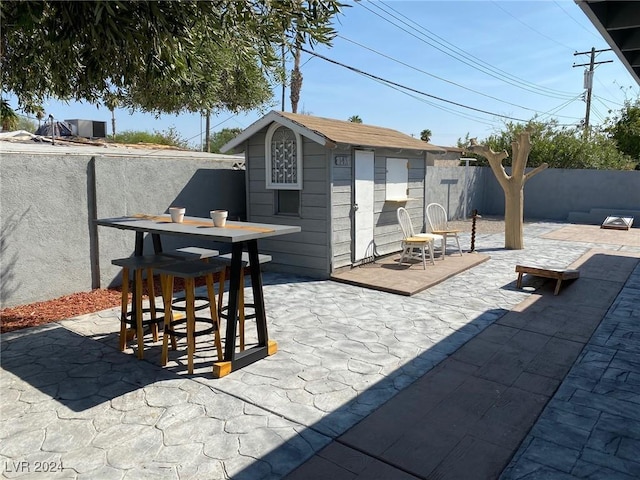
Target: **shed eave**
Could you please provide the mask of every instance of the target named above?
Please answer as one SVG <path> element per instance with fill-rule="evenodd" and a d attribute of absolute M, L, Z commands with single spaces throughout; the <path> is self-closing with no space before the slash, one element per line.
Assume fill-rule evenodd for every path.
<path fill-rule="evenodd" d="M 242 144 L 251 137 L 264 128 L 275 122 L 286 127 L 303 136 L 321 145 L 331 148 L 335 148 L 335 143 L 326 137 L 288 118 L 281 115 L 276 111 L 272 111 L 252 124 L 248 127 L 236 137 L 222 146 L 219 150 L 223 153 L 236 148 Z"/>

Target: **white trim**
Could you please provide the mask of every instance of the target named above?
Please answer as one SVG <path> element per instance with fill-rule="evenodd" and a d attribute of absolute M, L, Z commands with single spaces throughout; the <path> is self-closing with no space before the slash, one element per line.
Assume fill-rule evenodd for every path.
<path fill-rule="evenodd" d="M 404 201 L 408 198 L 409 160 L 406 158 L 400 158 L 386 157 L 386 164 L 385 201 Z"/>
<path fill-rule="evenodd" d="M 265 163 L 266 189 L 289 190 L 302 190 L 302 180 L 303 175 L 302 166 L 302 157 L 303 153 L 302 144 L 302 137 L 297 131 L 293 130 L 288 127 L 277 122 L 273 122 L 267 130 L 265 140 Z M 296 142 L 296 183 L 276 183 L 272 181 L 272 139 L 275 131 L 281 127 L 288 129 L 294 134 Z"/>
<path fill-rule="evenodd" d="M 293 131 L 319 144 L 329 148 L 336 146 L 323 135 L 309 129 L 308 128 L 281 115 L 276 111 L 272 111 L 248 127 L 236 137 L 225 144 L 220 149 L 222 153 L 235 149 L 241 145 L 255 134 L 272 123 L 276 122 L 291 129 Z"/>

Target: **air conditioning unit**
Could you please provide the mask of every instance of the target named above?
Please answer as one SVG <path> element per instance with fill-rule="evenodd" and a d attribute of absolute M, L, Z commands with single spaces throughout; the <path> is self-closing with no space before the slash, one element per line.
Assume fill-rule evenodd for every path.
<path fill-rule="evenodd" d="M 106 122 L 89 120 L 73 119 L 64 121 L 70 125 L 73 135 L 81 137 L 94 138 L 106 138 Z"/>

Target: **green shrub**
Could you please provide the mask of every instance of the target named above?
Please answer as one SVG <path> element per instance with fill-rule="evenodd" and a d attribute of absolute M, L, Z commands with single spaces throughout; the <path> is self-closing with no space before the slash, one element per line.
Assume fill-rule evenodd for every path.
<path fill-rule="evenodd" d="M 148 143 L 152 144 L 173 146 L 185 149 L 189 149 L 188 142 L 180 136 L 175 127 L 171 126 L 167 130 L 161 131 L 154 130 L 153 134 L 147 131 L 138 131 L 128 130 L 117 134 L 110 139 L 115 143 L 128 144 Z"/>

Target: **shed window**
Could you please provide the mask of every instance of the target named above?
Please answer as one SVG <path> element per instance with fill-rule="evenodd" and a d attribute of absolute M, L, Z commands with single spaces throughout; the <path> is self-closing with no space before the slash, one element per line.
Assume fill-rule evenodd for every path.
<path fill-rule="evenodd" d="M 276 214 L 298 216 L 300 215 L 300 190 L 278 190 L 276 193 Z"/>
<path fill-rule="evenodd" d="M 389 201 L 407 200 L 408 196 L 408 176 L 409 162 L 407 159 L 395 158 L 386 158 L 386 195 L 385 199 Z"/>
<path fill-rule="evenodd" d="M 266 184 L 266 188 L 282 190 L 302 190 L 302 142 L 299 134 L 288 128 L 274 123 L 267 131 L 265 148 Z"/>

